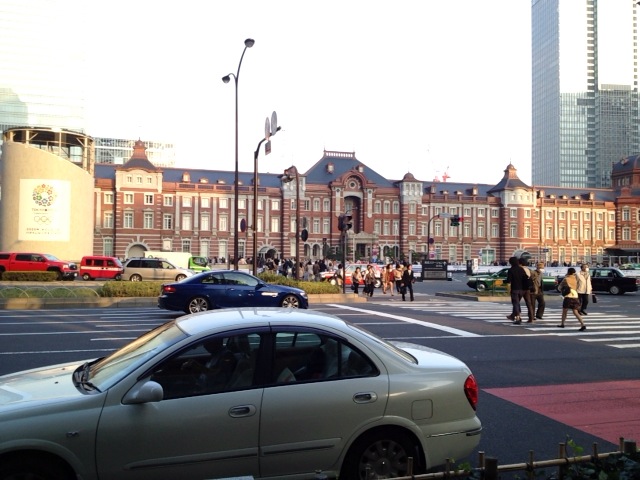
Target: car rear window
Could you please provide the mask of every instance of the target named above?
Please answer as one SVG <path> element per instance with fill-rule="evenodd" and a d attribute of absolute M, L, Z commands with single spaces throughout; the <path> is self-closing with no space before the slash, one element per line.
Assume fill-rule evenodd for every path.
<path fill-rule="evenodd" d="M 354 324 L 349 323 L 348 326 L 366 336 L 371 340 L 382 346 L 393 353 L 401 357 L 406 361 L 414 364 L 418 364 L 417 359 L 405 351 L 385 340 L 358 326 Z"/>

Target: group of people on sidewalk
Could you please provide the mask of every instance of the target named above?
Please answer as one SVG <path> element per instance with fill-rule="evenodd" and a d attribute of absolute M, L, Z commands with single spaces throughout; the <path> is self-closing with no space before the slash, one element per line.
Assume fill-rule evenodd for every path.
<path fill-rule="evenodd" d="M 382 284 L 382 293 L 386 295 L 388 291 L 392 297 L 397 293 L 402 296 L 402 300 L 406 302 L 406 295 L 409 295 L 410 301 L 414 301 L 413 284 L 415 280 L 412 269 L 411 264 L 403 264 L 397 263 L 394 268 L 393 264 L 389 263 L 382 270 L 380 280 Z M 355 294 L 359 294 L 359 285 L 362 280 L 364 284 L 363 293 L 372 298 L 375 288 L 376 280 L 375 271 L 372 265 L 368 265 L 364 273 L 358 266 L 352 275 L 352 288 Z"/>
<path fill-rule="evenodd" d="M 512 313 L 506 317 L 517 324 L 522 324 L 522 317 L 521 300 L 524 299 L 527 310 L 527 323 L 533 323 L 537 319 L 542 319 L 545 311 L 545 304 L 543 282 L 542 278 L 544 274 L 544 262 L 537 262 L 535 270 L 529 270 L 527 259 L 513 257 L 509 259 L 510 268 L 505 282 L 509 284 L 512 307 Z M 561 321 L 559 328 L 564 328 L 568 312 L 570 309 L 582 327 L 578 331 L 586 331 L 586 326 L 581 315 L 587 315 L 586 311 L 592 291 L 591 279 L 588 264 L 582 264 L 579 274 L 573 267 L 568 269 L 567 274 L 559 286 L 563 299 Z"/>

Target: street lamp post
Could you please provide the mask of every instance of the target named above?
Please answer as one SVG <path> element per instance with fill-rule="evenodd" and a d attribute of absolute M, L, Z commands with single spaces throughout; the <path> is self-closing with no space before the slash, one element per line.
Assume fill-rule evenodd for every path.
<path fill-rule="evenodd" d="M 433 216 L 428 222 L 427 227 L 427 260 L 431 260 L 431 238 L 430 234 L 431 230 L 431 223 L 434 219 L 439 218 L 449 218 L 453 217 L 453 214 L 445 212 Z"/>
<path fill-rule="evenodd" d="M 235 203 L 234 208 L 234 265 L 234 269 L 237 270 L 239 258 L 238 254 L 239 248 L 238 222 L 239 210 L 238 204 L 239 198 L 239 164 L 238 141 L 238 85 L 240 70 L 243 58 L 247 48 L 251 48 L 255 44 L 255 40 L 249 38 L 244 41 L 245 47 L 240 58 L 236 74 L 230 73 L 222 78 L 223 83 L 229 83 L 232 76 L 234 78 L 235 88 L 235 167 L 234 190 Z"/>
<path fill-rule="evenodd" d="M 291 166 L 290 168 L 286 169 L 282 177 L 283 181 L 288 182 L 295 180 L 296 184 L 296 217 L 295 226 L 296 224 L 295 233 L 295 254 L 294 277 L 298 281 L 299 248 L 300 232 L 299 226 L 300 216 L 300 191 L 299 172 L 295 166 Z"/>
<path fill-rule="evenodd" d="M 257 211 L 258 207 L 258 159 L 260 148 L 265 141 L 269 141 L 270 136 L 273 136 L 282 128 L 278 125 L 274 132 L 265 132 L 265 136 L 258 144 L 254 154 L 254 173 L 253 184 L 254 188 L 253 207 L 253 238 L 252 242 L 253 250 L 252 269 L 253 276 L 257 275 L 258 256 L 257 247 L 257 235 L 258 231 L 257 227 L 258 219 L 258 215 Z"/>

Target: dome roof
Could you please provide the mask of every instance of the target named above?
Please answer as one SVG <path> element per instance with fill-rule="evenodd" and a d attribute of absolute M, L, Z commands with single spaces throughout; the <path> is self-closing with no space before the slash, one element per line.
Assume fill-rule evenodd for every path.
<path fill-rule="evenodd" d="M 618 162 L 613 165 L 612 171 L 612 175 L 618 174 L 622 174 L 627 173 L 640 169 L 640 155 L 632 155 L 630 156 L 624 157 Z"/>

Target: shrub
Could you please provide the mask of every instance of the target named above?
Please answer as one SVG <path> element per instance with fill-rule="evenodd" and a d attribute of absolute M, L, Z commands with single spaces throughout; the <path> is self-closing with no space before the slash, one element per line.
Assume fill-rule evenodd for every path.
<path fill-rule="evenodd" d="M 125 281 L 123 282 L 107 282 L 97 291 L 101 297 L 155 297 L 159 295 L 161 291 L 161 285 L 166 282 L 158 281 L 152 281 L 130 282 Z"/>
<path fill-rule="evenodd" d="M 13 272 L 1 272 L 0 278 L 4 281 L 12 281 L 35 282 L 52 282 L 57 280 L 58 274 L 57 272 L 41 271 L 27 271 L 25 272 L 15 271 Z"/>
<path fill-rule="evenodd" d="M 268 272 L 263 272 L 258 275 L 264 282 L 273 284 L 282 285 L 303 289 L 308 294 L 323 294 L 342 293 L 341 286 L 336 285 L 332 285 L 328 282 L 304 281 L 298 281 L 288 277 Z"/>

